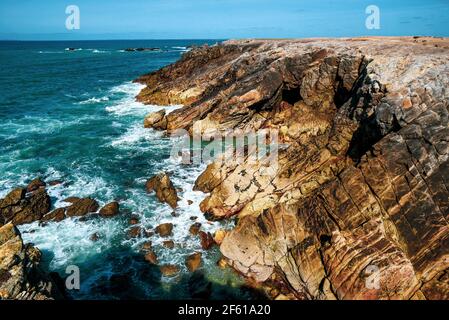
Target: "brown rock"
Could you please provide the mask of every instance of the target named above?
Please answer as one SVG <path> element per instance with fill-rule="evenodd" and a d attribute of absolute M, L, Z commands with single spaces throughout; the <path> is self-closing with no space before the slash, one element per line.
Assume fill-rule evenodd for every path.
<path fill-rule="evenodd" d="M 191 200 L 187 200 L 188 205 L 192 205 L 193 203 L 193 201 Z"/>
<path fill-rule="evenodd" d="M 161 236 L 162 237 L 167 237 L 172 235 L 173 225 L 172 223 L 165 223 L 156 227 L 155 232 Z"/>
<path fill-rule="evenodd" d="M 164 265 L 160 267 L 160 270 L 163 276 L 168 277 L 172 277 L 179 273 L 180 269 L 178 266 L 174 265 Z"/>
<path fill-rule="evenodd" d="M 0 203 L 0 223 L 3 219 L 3 225 L 11 221 L 16 225 L 27 224 L 39 220 L 50 211 L 51 205 L 51 200 L 44 188 L 37 189 L 33 192 L 26 195 L 25 193 L 25 189 L 18 188 L 10 192 Z"/>
<path fill-rule="evenodd" d="M 223 258 L 220 258 L 217 262 L 217 266 L 221 269 L 225 269 L 228 265 L 228 264 L 225 258 L 221 257 Z"/>
<path fill-rule="evenodd" d="M 112 202 L 107 204 L 102 208 L 101 208 L 99 212 L 100 216 L 104 217 L 106 218 L 113 217 L 119 214 L 120 210 L 119 207 L 119 203 L 115 201 Z"/>
<path fill-rule="evenodd" d="M 52 221 L 59 222 L 65 219 L 66 218 L 65 211 L 66 213 L 66 209 L 64 208 L 58 208 L 43 216 L 41 220 L 42 221 L 46 222 L 47 221 Z"/>
<path fill-rule="evenodd" d="M 91 235 L 89 239 L 93 242 L 95 242 L 99 240 L 100 238 L 99 234 L 97 233 L 95 233 Z"/>
<path fill-rule="evenodd" d="M 19 231 L 12 223 L 8 223 L 0 228 L 0 300 L 47 300 L 58 299 L 62 297 L 55 284 L 48 274 L 43 273 L 39 266 L 41 258 L 41 254 L 39 250 L 32 246 L 24 244 Z"/>
<path fill-rule="evenodd" d="M 199 231 L 199 234 L 198 232 L 201 241 L 201 245 L 204 250 L 208 250 L 212 248 L 215 244 L 214 239 L 210 233 L 209 232 Z"/>
<path fill-rule="evenodd" d="M 449 204 L 448 171 L 449 143 L 447 95 L 449 84 L 449 40 L 445 38 L 376 37 L 372 38 L 227 41 L 220 45 L 195 49 L 186 54 L 177 63 L 141 77 L 138 81 L 148 86 L 136 98 L 144 103 L 163 104 L 179 103 L 185 106 L 166 115 L 168 133 L 181 128 L 193 132 L 193 124 L 204 137 L 218 133 L 259 131 L 270 128 L 278 133 L 278 156 L 275 163 L 243 161 L 239 163 L 224 156 L 211 164 L 195 183 L 195 188 L 208 194 L 200 206 L 206 217 L 215 220 L 237 217 L 236 227 L 225 236 L 220 248 L 230 265 L 246 276 L 258 282 L 281 278 L 284 283 L 276 283 L 279 294 L 275 299 L 445 299 L 449 294 L 447 283 L 449 269 L 448 220 Z M 380 290 L 373 289 L 365 284 L 372 267 L 381 273 Z M 246 161 L 254 152 L 254 148 L 247 146 Z M 207 234 L 202 233 L 202 242 L 209 243 Z"/>
<path fill-rule="evenodd" d="M 67 208 L 66 213 L 68 217 L 80 216 L 84 216 L 88 214 L 88 213 L 92 213 L 96 212 L 99 208 L 98 202 L 93 199 L 89 198 L 82 198 L 84 199 L 74 200 L 73 204 Z"/>
<path fill-rule="evenodd" d="M 131 225 L 135 225 L 139 223 L 139 219 L 137 217 L 133 217 L 129 219 L 128 223 Z"/>
<path fill-rule="evenodd" d="M 175 244 L 174 243 L 172 240 L 168 240 L 163 242 L 163 246 L 169 249 L 173 249 Z"/>
<path fill-rule="evenodd" d="M 202 254 L 198 252 L 188 256 L 185 263 L 189 271 L 192 272 L 196 271 L 201 265 L 202 263 Z"/>
<path fill-rule="evenodd" d="M 144 127 L 147 128 L 152 128 L 161 130 L 165 130 L 167 125 L 167 121 L 165 115 L 166 113 L 164 109 L 161 110 L 156 112 L 151 113 L 145 117 L 144 122 Z"/>
<path fill-rule="evenodd" d="M 151 241 L 147 241 L 143 243 L 141 247 L 141 250 L 146 251 L 148 251 L 152 249 L 152 243 Z"/>
<path fill-rule="evenodd" d="M 27 192 L 32 192 L 42 187 L 44 188 L 46 187 L 46 183 L 39 178 L 36 178 L 28 184 L 27 188 Z"/>
<path fill-rule="evenodd" d="M 165 172 L 161 174 L 157 175 L 147 181 L 146 185 L 146 189 L 149 193 L 153 191 L 156 191 L 156 196 L 160 202 L 165 202 L 171 206 L 172 208 L 176 208 L 178 199 L 177 192 L 172 183 L 169 177 Z"/>
<path fill-rule="evenodd" d="M 148 249 L 146 254 L 145 255 L 145 260 L 151 264 L 156 265 L 158 263 L 158 259 L 156 255 L 152 249 Z"/>
<path fill-rule="evenodd" d="M 202 224 L 198 222 L 197 222 L 193 224 L 192 224 L 189 229 L 190 234 L 194 235 L 195 237 L 199 232 Z"/>
<path fill-rule="evenodd" d="M 78 197 L 69 197 L 63 200 L 63 201 L 68 203 L 72 203 L 72 204 L 82 199 Z"/>
<path fill-rule="evenodd" d="M 215 232 L 213 237 L 215 242 L 217 245 L 221 245 L 227 233 L 226 230 L 222 229 L 220 229 Z"/>
<path fill-rule="evenodd" d="M 129 228 L 127 233 L 127 237 L 130 239 L 132 238 L 136 238 L 141 236 L 143 232 L 143 229 L 139 226 L 134 226 L 130 228 Z"/>

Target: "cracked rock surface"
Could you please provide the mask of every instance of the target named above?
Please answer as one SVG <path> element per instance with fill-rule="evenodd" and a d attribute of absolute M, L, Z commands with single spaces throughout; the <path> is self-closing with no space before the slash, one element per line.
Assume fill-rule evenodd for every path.
<path fill-rule="evenodd" d="M 277 288 L 283 297 L 294 299 L 449 299 L 449 125 L 449 40 L 442 38 L 401 37 L 395 38 L 316 39 L 312 40 L 250 40 L 228 41 L 216 46 L 199 48 L 185 54 L 181 60 L 158 71 L 142 76 L 137 81 L 148 85 L 136 99 L 149 104 L 185 104 L 182 108 L 165 115 L 163 128 L 168 130 L 200 128 L 203 136 L 235 130 L 242 133 L 272 128 L 279 132 L 279 141 L 284 147 L 279 150 L 278 165 L 269 169 L 262 163 L 225 161 L 221 158 L 210 164 L 196 182 L 195 188 L 209 194 L 201 204 L 201 210 L 212 219 L 237 219 L 236 227 L 224 237 L 220 249 L 230 265 L 244 275 L 268 286 Z"/>

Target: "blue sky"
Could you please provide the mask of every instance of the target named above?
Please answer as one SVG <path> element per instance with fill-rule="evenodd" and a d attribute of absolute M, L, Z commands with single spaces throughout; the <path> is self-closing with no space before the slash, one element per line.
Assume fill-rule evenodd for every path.
<path fill-rule="evenodd" d="M 307 0 L 129 0 L 125 1 L 103 0 L 0 0 L 0 39 L 38 40 L 75 39 L 174 39 L 199 38 L 203 39 L 250 38 L 336 37 L 341 36 L 385 35 L 422 35 L 449 36 L 449 0 Z M 81 18 L 81 30 L 66 30 L 65 25 L 66 16 L 65 9 L 67 5 L 76 5 L 80 8 Z M 372 3 L 380 8 L 381 30 L 368 30 L 365 26 L 366 13 L 365 8 Z"/>

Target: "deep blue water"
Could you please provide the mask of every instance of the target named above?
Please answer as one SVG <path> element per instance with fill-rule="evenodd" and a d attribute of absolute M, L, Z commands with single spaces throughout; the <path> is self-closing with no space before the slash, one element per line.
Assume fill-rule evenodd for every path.
<path fill-rule="evenodd" d="M 214 265 L 219 256 L 217 251 L 204 252 L 203 275 L 196 275 L 193 280 L 184 265 L 185 256 L 201 249 L 198 239 L 189 235 L 190 216 L 198 216 L 205 229 L 213 230 L 220 225 L 207 223 L 197 208 L 204 195 L 192 190 L 192 186 L 202 167 L 180 167 L 169 155 L 173 141 L 159 133 L 143 128 L 143 118 L 146 113 L 162 108 L 157 106 L 146 106 L 136 102 L 134 98 L 142 86 L 130 82 L 140 75 L 162 67 L 179 59 L 188 46 L 203 44 L 207 41 L 184 41 L 90 41 L 68 42 L 0 42 L 0 197 L 4 196 L 9 190 L 39 176 L 48 181 L 58 179 L 65 184 L 48 188 L 55 208 L 67 205 L 62 200 L 70 196 L 93 197 L 103 204 L 115 199 L 121 202 L 122 215 L 111 220 L 97 219 L 79 221 L 75 218 L 39 227 L 37 223 L 20 227 L 25 241 L 33 243 L 44 253 L 43 267 L 48 271 L 55 271 L 64 277 L 67 266 L 77 265 L 81 273 L 81 290 L 69 292 L 74 299 L 116 299 L 120 298 L 151 299 L 191 298 L 193 284 L 200 287 L 208 281 L 213 281 L 212 298 L 244 298 L 251 297 L 240 286 L 242 281 L 230 272 L 222 272 Z M 147 264 L 139 251 L 139 245 L 148 239 L 127 239 L 128 221 L 131 214 L 139 215 L 141 227 L 150 229 L 163 222 L 175 223 L 173 239 L 177 245 L 173 251 L 162 247 L 162 239 L 155 236 L 150 238 L 162 264 L 167 263 L 178 264 L 182 269 L 180 276 L 170 279 L 162 277 L 158 269 Z M 183 190 L 177 217 L 172 217 L 170 208 L 155 201 L 154 196 L 144 193 L 145 180 L 161 170 L 173 172 L 173 183 Z M 127 47 L 160 47 L 162 52 L 123 52 Z M 99 242 L 93 242 L 88 238 L 96 232 L 101 236 Z M 70 47 L 81 49 L 74 51 L 64 50 Z M 195 201 L 190 207 L 187 200 Z"/>

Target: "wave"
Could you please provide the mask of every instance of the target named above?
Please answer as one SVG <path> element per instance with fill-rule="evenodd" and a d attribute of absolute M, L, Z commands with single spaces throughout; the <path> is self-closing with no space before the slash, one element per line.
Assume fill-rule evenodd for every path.
<path fill-rule="evenodd" d="M 107 101 L 109 101 L 109 97 L 105 96 L 104 97 L 98 98 L 93 97 L 83 101 L 77 103 L 82 105 L 87 104 L 92 104 L 99 103 Z"/>

